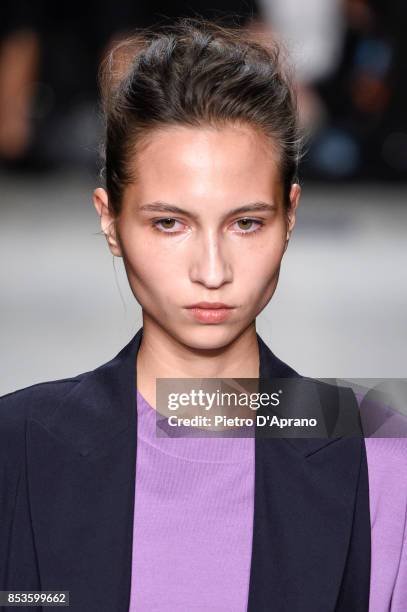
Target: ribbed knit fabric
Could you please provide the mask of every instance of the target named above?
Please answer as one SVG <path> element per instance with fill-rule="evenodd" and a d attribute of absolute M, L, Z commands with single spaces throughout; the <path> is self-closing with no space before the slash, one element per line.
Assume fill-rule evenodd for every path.
<path fill-rule="evenodd" d="M 130 612 L 245 612 L 247 608 L 251 556 L 254 489 L 254 438 L 197 438 L 161 438 L 156 436 L 156 411 L 137 392 L 138 426 L 132 577 Z"/>
<path fill-rule="evenodd" d="M 129 612 L 247 612 L 252 538 L 254 488 L 254 438 L 161 438 L 156 436 L 156 411 L 137 392 L 138 430 L 131 598 Z M 407 479 L 407 438 L 367 438 L 366 445 L 368 464 L 372 546 L 371 585 L 369 612 L 407 612 L 407 543 L 406 539 Z"/>
<path fill-rule="evenodd" d="M 368 438 L 365 440 L 368 462 L 370 502 L 372 553 L 369 612 L 407 612 L 407 528 L 406 524 L 407 502 L 407 438 Z"/>

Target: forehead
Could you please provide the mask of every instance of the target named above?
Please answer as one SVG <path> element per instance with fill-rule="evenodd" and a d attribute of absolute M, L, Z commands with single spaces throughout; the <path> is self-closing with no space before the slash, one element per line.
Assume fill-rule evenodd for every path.
<path fill-rule="evenodd" d="M 130 170 L 134 176 L 134 181 L 126 188 L 127 194 L 141 203 L 145 200 L 156 199 L 208 205 L 208 200 L 219 205 L 227 200 L 231 205 L 246 199 L 272 199 L 276 201 L 281 194 L 281 181 L 277 148 L 271 139 L 258 130 L 246 125 L 228 125 L 220 127 L 196 127 L 174 126 L 157 129 L 148 134 L 142 145 L 129 161 Z"/>

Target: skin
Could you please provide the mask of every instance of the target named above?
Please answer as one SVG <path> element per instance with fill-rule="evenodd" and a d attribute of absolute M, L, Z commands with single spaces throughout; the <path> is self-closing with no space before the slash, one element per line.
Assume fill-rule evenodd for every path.
<path fill-rule="evenodd" d="M 265 135 L 249 126 L 228 125 L 219 128 L 175 126 L 155 130 L 133 160 L 138 176 L 123 192 L 122 211 L 116 218 L 109 211 L 108 193 L 100 187 L 93 192 L 93 200 L 112 255 L 123 258 L 128 280 L 135 298 L 142 307 L 143 337 L 137 359 L 137 387 L 150 405 L 155 406 L 155 378 L 258 378 L 259 358 L 255 319 L 272 298 L 277 286 L 281 262 L 294 226 L 301 191 L 298 184 L 291 185 L 289 213 L 284 209 L 278 152 Z M 220 323 L 200 323 L 184 307 L 200 301 L 218 301 L 236 307 L 228 319 Z M 187 212 L 181 214 L 164 210 L 142 211 L 141 206 L 158 201 L 177 206 Z M 233 209 L 259 201 L 274 205 L 273 210 L 261 210 L 232 213 Z"/>

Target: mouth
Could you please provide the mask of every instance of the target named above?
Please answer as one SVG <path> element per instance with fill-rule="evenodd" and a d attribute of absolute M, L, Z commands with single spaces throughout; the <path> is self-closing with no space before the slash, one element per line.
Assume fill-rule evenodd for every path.
<path fill-rule="evenodd" d="M 197 321 L 204 323 L 218 323 L 227 319 L 232 313 L 235 307 L 218 302 L 200 302 L 185 308 Z"/>
<path fill-rule="evenodd" d="M 210 309 L 211 310 L 218 309 L 233 308 L 233 306 L 228 305 L 224 303 L 218 302 L 207 302 L 203 301 L 191 305 L 186 308 L 190 308 Z"/>

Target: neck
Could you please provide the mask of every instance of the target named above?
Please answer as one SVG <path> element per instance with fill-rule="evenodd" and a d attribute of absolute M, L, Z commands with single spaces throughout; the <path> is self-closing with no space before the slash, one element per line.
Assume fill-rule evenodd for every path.
<path fill-rule="evenodd" d="M 160 326 L 143 312 L 143 336 L 137 358 L 137 386 L 138 390 L 148 403 L 155 408 L 156 394 L 156 378 L 259 378 L 259 353 L 256 332 L 255 321 L 236 338 L 231 342 L 223 346 L 211 349 L 189 346 L 172 335 Z"/>

